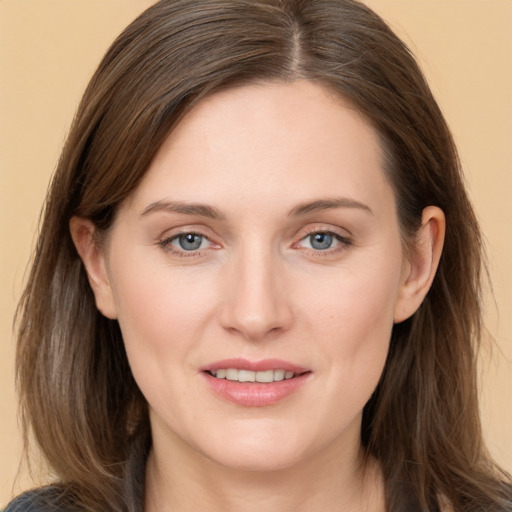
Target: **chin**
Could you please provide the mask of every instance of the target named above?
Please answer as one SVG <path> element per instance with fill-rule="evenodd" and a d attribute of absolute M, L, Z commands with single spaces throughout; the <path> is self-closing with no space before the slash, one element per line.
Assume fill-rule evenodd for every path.
<path fill-rule="evenodd" d="M 212 460 L 227 469 L 243 472 L 251 472 L 268 473 L 286 470 L 292 468 L 300 462 L 301 458 L 297 451 L 290 453 L 281 453 L 276 450 L 263 450 L 261 451 L 254 451 L 242 453 L 225 454 L 221 457 L 219 457 Z"/>
<path fill-rule="evenodd" d="M 230 436 L 228 440 L 216 446 L 204 447 L 202 452 L 216 463 L 224 467 L 239 471 L 258 472 L 270 472 L 288 469 L 299 463 L 303 459 L 304 449 L 304 443 L 289 434 L 285 435 L 281 432 L 272 432 L 267 430 L 265 435 L 250 435 Z"/>

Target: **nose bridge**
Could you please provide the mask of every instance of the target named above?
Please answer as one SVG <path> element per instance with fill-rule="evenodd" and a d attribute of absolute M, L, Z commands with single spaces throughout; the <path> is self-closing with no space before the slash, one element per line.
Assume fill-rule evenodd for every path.
<path fill-rule="evenodd" d="M 228 287 L 230 291 L 223 306 L 222 319 L 223 326 L 229 330 L 238 332 L 248 339 L 260 339 L 269 333 L 284 330 L 289 327 L 292 317 L 289 301 L 284 284 L 284 276 L 279 257 L 270 244 L 261 243 L 256 237 L 245 242 L 233 259 L 229 275 L 230 282 Z"/>

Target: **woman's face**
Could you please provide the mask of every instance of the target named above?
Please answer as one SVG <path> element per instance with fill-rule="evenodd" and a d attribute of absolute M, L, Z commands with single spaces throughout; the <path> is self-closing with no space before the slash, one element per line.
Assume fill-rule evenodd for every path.
<path fill-rule="evenodd" d="M 309 81 L 257 84 L 217 93 L 199 103 L 167 138 L 135 193 L 121 206 L 102 253 L 105 274 L 102 292 L 96 291 L 98 306 L 106 315 L 119 320 L 133 374 L 149 404 L 155 450 L 170 451 L 198 461 L 208 459 L 224 466 L 257 470 L 287 468 L 305 460 L 327 460 L 331 457 L 358 455 L 362 409 L 376 387 L 384 367 L 393 322 L 405 311 L 403 292 L 410 267 L 403 255 L 393 192 L 383 172 L 382 154 L 376 132 L 355 110 Z"/>

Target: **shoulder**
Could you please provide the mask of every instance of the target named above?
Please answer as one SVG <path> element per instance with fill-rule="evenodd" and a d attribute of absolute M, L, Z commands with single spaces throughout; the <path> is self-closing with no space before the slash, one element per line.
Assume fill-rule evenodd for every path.
<path fill-rule="evenodd" d="M 65 512 L 67 511 L 58 505 L 58 498 L 59 494 L 56 488 L 52 487 L 45 487 L 23 493 L 8 504 L 6 508 L 3 512 Z"/>

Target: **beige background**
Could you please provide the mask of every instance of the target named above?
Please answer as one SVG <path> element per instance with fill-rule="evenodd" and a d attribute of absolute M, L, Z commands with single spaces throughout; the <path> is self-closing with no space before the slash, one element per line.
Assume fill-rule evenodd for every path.
<path fill-rule="evenodd" d="M 152 2 L 148 0 L 0 0 L 0 394 L 0 505 L 29 484 L 25 477 L 14 484 L 21 452 L 13 382 L 14 344 L 11 331 L 12 317 L 37 227 L 38 212 L 74 111 L 88 79 L 110 42 L 130 20 Z M 470 191 L 487 238 L 496 303 L 489 301 L 488 326 L 500 346 L 482 366 L 482 409 L 486 435 L 491 451 L 507 470 L 512 471 L 512 84 L 512 0 L 368 0 L 370 4 L 390 22 L 418 56 L 454 132 L 466 171 Z"/>

